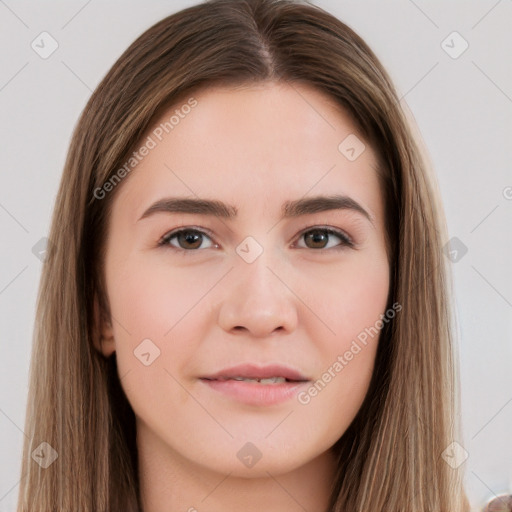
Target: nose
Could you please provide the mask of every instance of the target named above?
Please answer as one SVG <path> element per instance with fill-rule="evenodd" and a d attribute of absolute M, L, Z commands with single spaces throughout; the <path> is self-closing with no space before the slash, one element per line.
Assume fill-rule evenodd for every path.
<path fill-rule="evenodd" d="M 298 320 L 297 309 L 297 297 L 293 294 L 294 285 L 290 282 L 291 276 L 279 255 L 270 258 L 269 251 L 265 250 L 255 261 L 249 263 L 238 257 L 235 261 L 235 267 L 229 274 L 221 295 L 221 299 L 218 312 L 218 323 L 223 330 L 232 334 L 250 335 L 257 338 L 263 338 L 272 335 L 275 331 L 291 332 L 296 328 Z"/>

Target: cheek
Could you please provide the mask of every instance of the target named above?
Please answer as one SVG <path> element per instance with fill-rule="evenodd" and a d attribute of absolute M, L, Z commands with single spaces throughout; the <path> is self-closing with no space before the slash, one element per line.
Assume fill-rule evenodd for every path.
<path fill-rule="evenodd" d="M 149 265 L 136 262 L 110 269 L 109 296 L 114 328 L 118 369 L 120 377 L 128 375 L 122 385 L 127 387 L 126 394 L 131 393 L 130 400 L 136 410 L 137 404 L 155 395 L 155 389 L 161 386 L 166 390 L 171 387 L 176 391 L 175 403 L 181 403 L 186 397 L 181 395 L 178 387 L 172 385 L 172 374 L 178 378 L 184 369 L 193 359 L 197 351 L 197 346 L 202 337 L 200 322 L 190 322 L 198 310 L 194 307 L 203 293 L 208 282 L 198 283 L 185 277 L 184 273 L 154 264 Z M 130 388 L 129 382 L 138 383 Z M 155 404 L 155 411 L 159 406 Z"/>
<path fill-rule="evenodd" d="M 368 390 L 374 367 L 376 343 L 363 348 L 348 361 L 343 356 L 338 360 L 337 355 L 312 384 L 297 396 L 298 417 L 303 417 L 305 422 L 310 422 L 309 429 L 313 430 L 322 429 L 322 441 L 325 449 L 333 445 L 346 431 L 360 409 Z"/>
<path fill-rule="evenodd" d="M 204 290 L 205 283 L 199 283 L 186 273 L 155 262 L 134 261 L 121 269 L 112 271 L 109 287 L 112 292 L 109 296 L 113 314 L 117 316 L 118 323 L 122 324 L 130 334 L 133 343 L 144 338 L 153 338 L 157 340 L 165 340 L 169 339 L 175 326 L 193 307 L 201 290 Z M 126 337 L 126 332 L 118 329 L 118 333 L 122 338 Z"/>
<path fill-rule="evenodd" d="M 318 367 L 317 380 L 302 396 L 298 396 L 298 401 L 314 417 L 329 418 L 331 428 L 339 432 L 344 431 L 359 409 L 365 397 L 374 369 L 375 357 L 382 328 L 396 314 L 387 315 L 386 308 L 389 289 L 389 272 L 387 259 L 379 253 L 352 261 L 337 272 L 328 271 L 322 278 L 322 282 L 328 284 L 322 287 L 323 294 L 310 296 L 319 315 L 329 330 L 322 328 L 323 335 L 310 333 L 311 340 L 315 340 L 321 363 Z"/>
<path fill-rule="evenodd" d="M 123 389 L 137 417 L 149 422 L 160 416 L 163 422 L 170 422 L 174 412 L 188 406 L 190 395 L 180 384 L 183 373 L 197 353 L 197 340 L 201 339 L 198 323 L 189 321 L 195 312 L 194 305 L 203 292 L 205 284 L 191 284 L 182 273 L 155 265 L 145 265 L 140 262 L 111 269 L 109 286 L 111 311 L 114 318 L 114 332 L 118 372 Z"/>
<path fill-rule="evenodd" d="M 314 277 L 309 275 L 304 285 L 304 290 L 317 290 L 308 292 L 308 305 L 325 324 L 322 328 L 323 333 L 321 346 L 325 356 L 329 355 L 332 357 L 349 349 L 351 342 L 359 336 L 364 339 L 365 330 L 374 326 L 385 312 L 389 290 L 389 270 L 386 256 L 378 252 L 365 254 L 359 254 L 345 262 L 337 268 L 320 268 Z M 318 339 L 318 334 L 311 333 L 311 339 Z"/>

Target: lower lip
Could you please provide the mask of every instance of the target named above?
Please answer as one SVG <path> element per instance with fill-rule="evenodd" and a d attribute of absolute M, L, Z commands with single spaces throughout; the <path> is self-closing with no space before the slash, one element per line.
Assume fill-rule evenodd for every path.
<path fill-rule="evenodd" d="M 295 396 L 300 388 L 308 384 L 308 382 L 288 382 L 276 384 L 260 384 L 256 382 L 252 382 L 232 380 L 215 380 L 199 379 L 212 389 L 233 398 L 238 401 L 250 405 L 254 405 L 267 406 L 286 402 Z"/>

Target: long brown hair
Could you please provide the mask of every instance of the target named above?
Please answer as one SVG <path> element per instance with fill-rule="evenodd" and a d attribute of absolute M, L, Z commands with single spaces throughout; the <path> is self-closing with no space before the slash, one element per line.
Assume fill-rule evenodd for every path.
<path fill-rule="evenodd" d="M 119 58 L 92 95 L 75 128 L 56 201 L 38 298 L 30 377 L 18 512 L 95 512 L 140 510 L 134 415 L 121 387 L 114 354 L 106 360 L 92 344 L 99 334 L 95 304 L 97 298 L 104 315 L 109 316 L 104 290 L 103 268 L 106 228 L 112 203 L 122 183 L 99 200 L 97 191 L 121 168 L 162 111 L 198 90 L 214 85 L 247 85 L 267 81 L 309 84 L 333 98 L 351 117 L 362 135 L 378 155 L 380 185 L 384 197 L 391 270 L 389 305 L 399 302 L 403 309 L 381 332 L 372 380 L 365 401 L 348 429 L 334 447 L 338 456 L 338 468 L 328 512 L 354 511 L 465 512 L 469 510 L 460 468 L 454 469 L 443 459 L 443 451 L 460 437 L 458 421 L 459 393 L 453 340 L 449 267 L 443 254 L 446 228 L 438 190 L 389 76 L 373 52 L 351 28 L 318 7 L 292 0 L 211 0 L 169 16 L 148 29 Z M 33 455 L 36 448 L 59 457 L 45 469 Z"/>

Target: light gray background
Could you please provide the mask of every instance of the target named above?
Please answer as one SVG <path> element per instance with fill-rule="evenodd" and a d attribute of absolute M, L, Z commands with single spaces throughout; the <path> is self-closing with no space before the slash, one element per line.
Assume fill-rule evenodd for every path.
<path fill-rule="evenodd" d="M 319 0 L 315 2 L 352 27 L 368 42 L 389 72 L 416 119 L 435 168 L 445 208 L 450 236 L 459 238 L 469 250 L 458 262 L 452 263 L 459 334 L 464 435 L 463 445 L 470 455 L 465 464 L 466 484 L 473 509 L 478 511 L 486 500 L 501 492 L 512 492 L 512 256 L 512 146 L 510 139 L 512 124 L 512 0 L 453 1 L 397 0 L 387 2 Z M 72 129 L 91 92 L 126 47 L 154 22 L 196 1 L 28 1 L 0 0 L 0 136 L 1 146 L 0 185 L 0 224 L 2 239 L 0 282 L 1 359 L 0 364 L 0 512 L 14 511 L 17 497 L 35 303 L 42 262 L 32 254 L 32 247 L 46 235 Z M 45 61 L 31 47 L 31 42 L 45 30 L 57 40 L 59 48 Z M 440 43 L 455 30 L 469 43 L 469 48 L 455 60 L 446 53 Z M 447 41 L 456 51 L 461 43 Z"/>

